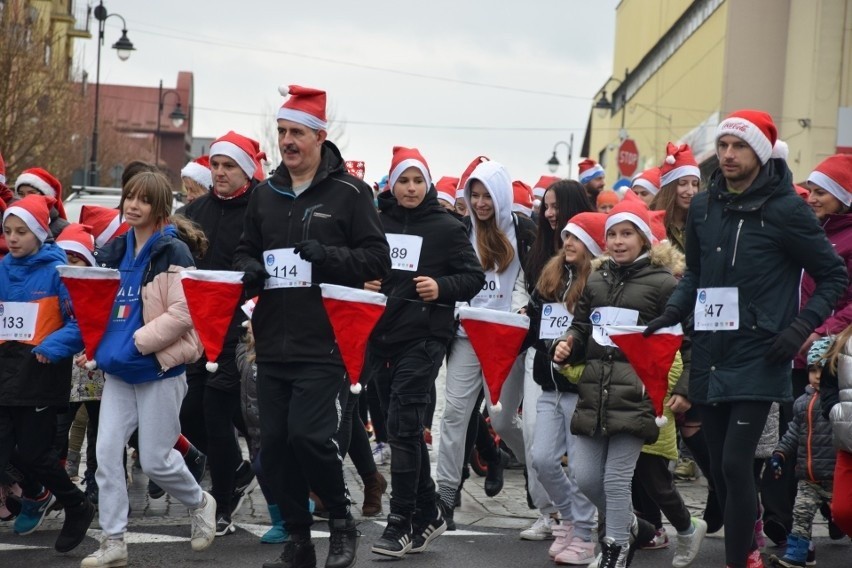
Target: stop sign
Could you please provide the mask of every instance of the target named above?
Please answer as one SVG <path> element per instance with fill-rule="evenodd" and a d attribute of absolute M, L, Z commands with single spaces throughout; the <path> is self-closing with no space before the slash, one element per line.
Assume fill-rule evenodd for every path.
<path fill-rule="evenodd" d="M 629 178 L 636 172 L 638 165 L 638 158 L 639 156 L 638 149 L 634 140 L 627 137 L 618 148 L 617 165 L 619 170 L 622 175 Z"/>

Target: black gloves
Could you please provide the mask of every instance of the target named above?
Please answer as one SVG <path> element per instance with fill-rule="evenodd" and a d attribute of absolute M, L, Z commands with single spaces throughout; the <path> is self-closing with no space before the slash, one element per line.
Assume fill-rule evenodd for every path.
<path fill-rule="evenodd" d="M 327 254 L 324 246 L 320 244 L 316 239 L 302 241 L 295 244 L 294 251 L 296 253 L 304 260 L 310 262 L 315 265 L 320 265 L 326 260 Z"/>
<path fill-rule="evenodd" d="M 643 336 L 647 337 L 651 335 L 656 331 L 660 329 L 678 324 L 682 322 L 683 318 L 679 309 L 671 305 L 667 305 L 662 314 L 648 323 L 645 331 L 643 331 Z"/>
<path fill-rule="evenodd" d="M 795 357 L 807 338 L 811 332 L 811 326 L 798 317 L 790 325 L 790 326 L 777 335 L 774 341 L 765 354 L 765 360 L 771 364 L 776 364 L 789 363 Z"/>
<path fill-rule="evenodd" d="M 262 290 L 266 280 L 270 276 L 262 266 L 257 266 L 255 267 L 244 270 L 244 275 L 242 279 L 246 293 L 250 297 L 257 295 Z"/>

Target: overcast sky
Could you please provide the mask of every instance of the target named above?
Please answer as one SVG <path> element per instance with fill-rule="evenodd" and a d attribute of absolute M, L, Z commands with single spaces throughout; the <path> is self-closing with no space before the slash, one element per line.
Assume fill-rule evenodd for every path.
<path fill-rule="evenodd" d="M 434 180 L 443 175 L 458 176 L 470 160 L 481 153 L 506 165 L 512 177 L 531 184 L 548 171 L 545 164 L 556 142 L 574 136 L 573 178 L 593 97 L 611 73 L 616 0 L 536 0 L 524 3 L 505 0 L 433 0 L 426 2 L 327 0 L 308 3 L 277 0 L 105 0 L 106 10 L 122 15 L 127 20 L 128 36 L 137 49 L 129 60 L 121 63 L 110 46 L 120 37 L 120 19 L 108 19 L 101 68 L 101 83 L 156 86 L 162 77 L 166 87 L 174 87 L 178 71 L 194 72 L 195 137 L 216 137 L 231 129 L 259 139 L 274 162 L 279 161 L 274 142 L 274 113 L 284 100 L 276 91 L 280 84 L 297 84 L 325 89 L 336 120 L 345 123 L 343 136 L 333 129 L 346 159 L 366 161 L 366 180 L 372 182 L 388 172 L 393 145 L 419 147 L 429 164 Z M 77 41 L 77 64 L 95 77 L 96 39 Z M 556 150 L 562 166 L 557 174 L 567 176 L 565 145 Z"/>

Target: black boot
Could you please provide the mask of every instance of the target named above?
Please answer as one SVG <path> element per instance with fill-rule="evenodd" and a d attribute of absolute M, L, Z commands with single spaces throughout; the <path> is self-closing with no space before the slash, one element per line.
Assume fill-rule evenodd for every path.
<path fill-rule="evenodd" d="M 85 496 L 79 505 L 66 507 L 64 511 L 65 519 L 60 533 L 55 544 L 55 549 L 59 552 L 63 553 L 68 552 L 77 547 L 83 540 L 86 537 L 87 531 L 93 520 L 95 513 L 95 507 Z"/>
<path fill-rule="evenodd" d="M 484 486 L 486 496 L 493 497 L 499 494 L 503 487 L 504 481 L 504 469 L 507 465 L 509 460 L 508 454 L 501 449 L 497 448 L 497 455 L 495 459 L 489 461 Z"/>
<path fill-rule="evenodd" d="M 184 457 L 184 460 L 190 472 L 196 481 L 200 483 L 204 475 L 207 462 L 207 456 L 199 450 L 192 444 Z"/>
<path fill-rule="evenodd" d="M 329 545 L 329 551 L 325 566 L 325 568 L 349 568 L 355 564 L 358 542 L 358 538 L 360 534 L 357 530 L 357 524 L 353 519 L 329 519 L 330 534 Z"/>
<path fill-rule="evenodd" d="M 278 559 L 264 563 L 262 568 L 316 568 L 316 558 L 314 545 L 307 536 L 290 535 L 284 545 L 284 550 Z"/>

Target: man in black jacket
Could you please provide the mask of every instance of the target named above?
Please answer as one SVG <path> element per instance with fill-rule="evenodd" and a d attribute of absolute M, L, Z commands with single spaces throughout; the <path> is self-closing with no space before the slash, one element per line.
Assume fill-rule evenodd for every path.
<path fill-rule="evenodd" d="M 346 172 L 339 150 L 326 139 L 325 92 L 293 85 L 289 86 L 290 97 L 278 112 L 278 138 L 282 161 L 271 178 L 257 186 L 249 201 L 243 234 L 235 255 L 235 269 L 244 271 L 247 295 L 260 295 L 251 321 L 256 341 L 262 466 L 284 518 L 289 537 L 280 558 L 263 567 L 311 568 L 315 565 L 314 547 L 310 540 L 312 517 L 308 509 L 309 488 L 319 496 L 330 515 L 330 548 L 325 568 L 347 568 L 354 564 L 358 533 L 350 512 L 350 502 L 334 437 L 338 427 L 340 409 L 345 403 L 338 396 L 346 391 L 344 366 L 316 284 L 329 283 L 360 288 L 367 281 L 384 278 L 390 270 L 389 248 L 375 210 L 369 185 Z"/>
<path fill-rule="evenodd" d="M 254 477 L 249 463 L 244 461 L 232 428 L 236 426 L 242 433 L 246 431 L 240 405 L 240 375 L 235 358 L 236 347 L 243 335 L 244 314 L 239 307 L 234 312 L 218 363 L 218 369 L 212 373 L 207 371 L 205 358 L 188 367 L 187 378 L 189 389 L 181 409 L 182 424 L 185 433 L 195 445 L 202 445 L 207 453 L 212 482 L 211 493 L 217 502 L 217 537 L 235 533 L 231 518 Z M 207 252 L 195 261 L 198 269 L 215 270 L 231 270 L 235 251 L 240 239 L 246 209 L 254 188 L 264 176 L 259 160 L 266 157 L 260 152 L 258 142 L 231 131 L 215 141 L 209 149 L 213 189 L 183 208 L 183 215 L 201 227 L 209 242 Z M 196 441 L 199 429 L 203 429 L 200 441 Z"/>
<path fill-rule="evenodd" d="M 846 269 L 828 241 L 813 212 L 793 191 L 790 171 L 783 159 L 771 157 L 778 133 L 770 116 L 762 111 L 742 110 L 729 115 L 716 130 L 716 146 L 720 167 L 711 178 L 708 190 L 693 197 L 686 225 L 686 272 L 660 317 L 649 323 L 646 333 L 683 321 L 692 311 L 695 321 L 688 400 L 700 406 L 717 494 L 725 513 L 726 563 L 737 568 L 758 563 L 760 553 L 754 542 L 753 530 L 757 509 L 752 462 L 772 401 L 784 402 L 792 399 L 791 362 L 811 332 L 827 318 L 847 283 Z M 811 299 L 797 315 L 798 291 L 802 268 L 818 283 Z"/>

